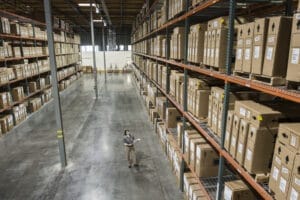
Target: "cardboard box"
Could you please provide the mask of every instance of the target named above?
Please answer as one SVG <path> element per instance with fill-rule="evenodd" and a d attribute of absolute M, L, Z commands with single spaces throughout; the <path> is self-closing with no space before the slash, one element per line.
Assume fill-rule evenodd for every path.
<path fill-rule="evenodd" d="M 197 145 L 203 144 L 207 143 L 205 139 L 200 136 L 198 139 L 192 139 L 191 142 L 190 147 L 189 160 L 190 165 L 195 172 L 196 164 L 195 166 L 196 162 L 196 153 L 197 153 L 196 151 Z"/>
<path fill-rule="evenodd" d="M 236 153 L 238 140 L 239 133 L 240 119 L 238 115 L 234 114 L 233 119 L 232 131 L 231 136 L 231 143 L 230 147 L 229 152 L 232 156 L 234 158 L 236 157 Z"/>
<path fill-rule="evenodd" d="M 7 107 L 8 105 L 9 107 L 8 97 L 7 96 L 7 92 L 3 92 L 5 93 L 0 93 L 0 108 L 2 109 Z"/>
<path fill-rule="evenodd" d="M 279 77 L 286 77 L 288 58 L 289 44 L 291 33 L 292 17 L 276 16 L 278 17 L 271 17 L 269 23 L 268 32 L 268 36 L 266 46 L 264 62 L 263 69 L 263 75 L 270 76 L 270 77 L 274 76 Z"/>
<path fill-rule="evenodd" d="M 210 58 L 209 65 L 211 66 L 215 66 L 215 58 L 216 42 L 216 30 L 212 30 L 211 32 L 210 45 Z"/>
<path fill-rule="evenodd" d="M 288 198 L 287 199 L 299 200 L 300 198 L 300 178 L 299 173 L 293 175 L 291 181 L 288 194 Z"/>
<path fill-rule="evenodd" d="M 201 135 L 198 132 L 197 134 L 188 136 L 188 141 L 185 141 L 186 146 L 187 150 L 187 151 L 184 152 L 186 156 L 187 160 L 186 159 L 187 164 L 191 164 L 190 160 L 191 156 L 191 151 L 193 154 L 195 150 L 195 146 L 193 150 L 191 147 L 192 140 L 199 139 L 203 139 Z"/>
<path fill-rule="evenodd" d="M 206 118 L 207 118 L 208 113 L 208 109 L 209 99 L 210 90 L 197 90 L 196 92 L 195 113 L 196 117 L 201 118 L 199 119 Z"/>
<path fill-rule="evenodd" d="M 33 93 L 37 91 L 37 86 L 36 82 L 29 82 L 29 93 Z"/>
<path fill-rule="evenodd" d="M 216 30 L 215 45 L 215 49 L 214 66 L 218 68 L 225 68 L 226 66 L 226 53 L 224 53 L 227 49 L 227 45 L 228 39 L 227 41 L 228 33 L 228 29 L 218 29 Z"/>
<path fill-rule="evenodd" d="M 12 89 L 12 93 L 13 101 L 19 101 L 23 100 L 24 96 L 24 94 L 23 87 L 17 87 Z"/>
<path fill-rule="evenodd" d="M 295 152 L 300 152 L 300 123 L 283 123 L 279 124 L 278 136 L 278 140 L 282 143 L 286 145 L 290 150 Z"/>
<path fill-rule="evenodd" d="M 255 200 L 257 199 L 249 187 L 241 180 L 236 180 L 238 181 L 233 181 L 225 182 L 224 195 L 223 199 L 226 200 Z"/>
<path fill-rule="evenodd" d="M 184 182 L 183 186 L 184 186 L 183 190 L 186 194 L 188 192 L 188 188 L 189 184 L 188 180 L 191 179 L 192 179 L 196 178 L 193 173 L 184 173 L 184 175 L 183 182 Z"/>
<path fill-rule="evenodd" d="M 247 146 L 245 156 L 244 168 L 251 174 L 259 174 L 263 173 L 265 174 L 269 172 L 270 172 L 270 162 L 272 162 L 273 152 L 274 149 L 277 132 L 277 128 L 269 129 L 271 128 L 259 128 L 254 126 L 250 124 L 249 127 L 248 137 L 247 142 Z"/>
<path fill-rule="evenodd" d="M 240 118 L 246 119 L 252 124 L 257 126 L 258 127 L 266 126 L 271 127 L 278 127 L 278 122 L 279 118 L 283 115 L 279 112 L 274 110 L 273 109 L 263 105 L 250 100 L 245 100 L 243 101 L 236 101 L 235 104 L 235 113 L 239 115 Z"/>
<path fill-rule="evenodd" d="M 212 95 L 209 95 L 208 107 L 208 111 L 207 124 L 208 127 L 212 127 L 212 112 L 213 106 L 212 108 L 213 104 L 213 100 L 211 99 L 213 99 Z"/>
<path fill-rule="evenodd" d="M 253 42 L 254 26 L 254 22 L 250 22 L 252 23 L 247 23 L 244 27 L 245 32 L 244 47 L 243 65 L 242 71 L 245 72 L 251 73 L 252 69 L 252 60 Z"/>
<path fill-rule="evenodd" d="M 201 144 L 196 146 L 196 173 L 198 177 L 206 177 L 217 176 L 218 172 L 219 156 L 212 147 L 208 144 Z"/>
<path fill-rule="evenodd" d="M 244 48 L 245 32 L 245 25 L 242 24 L 237 26 L 238 31 L 237 32 L 237 43 L 236 48 L 235 65 L 235 70 L 238 71 L 242 71 L 243 67 Z"/>
<path fill-rule="evenodd" d="M 198 185 L 199 181 L 199 179 L 195 177 L 196 178 L 193 178 L 187 179 L 188 184 L 187 185 L 187 189 L 185 193 L 185 194 L 187 198 L 188 199 L 192 198 L 190 196 L 190 190 L 192 190 L 191 187 L 195 185 Z"/>
<path fill-rule="evenodd" d="M 237 145 L 236 160 L 242 165 L 244 165 L 245 154 L 245 150 L 246 150 L 248 136 L 249 124 L 246 120 L 242 119 L 240 121 L 238 141 Z"/>
<path fill-rule="evenodd" d="M 203 63 L 204 65 L 208 65 L 208 58 L 207 60 L 208 56 L 207 54 L 208 52 L 208 31 L 205 31 L 204 36 L 204 43 L 203 50 L 204 48 L 203 53 Z"/>
<path fill-rule="evenodd" d="M 226 131 L 225 139 L 224 143 L 224 147 L 229 153 L 229 149 L 231 142 L 231 135 L 233 123 L 233 118 L 234 112 L 233 110 L 229 110 L 227 116 Z"/>
<path fill-rule="evenodd" d="M 192 129 L 193 130 L 185 130 L 184 133 L 184 144 L 185 142 L 184 147 L 184 152 L 187 154 L 188 153 L 190 148 L 189 144 L 191 136 L 195 135 L 197 137 L 201 137 L 200 135 L 196 130 Z"/>
<path fill-rule="evenodd" d="M 266 43 L 267 35 L 269 20 L 268 18 L 260 18 L 262 19 L 257 19 L 255 20 L 254 29 L 253 49 L 252 60 L 252 73 L 257 74 L 261 74 L 262 72 L 265 54 L 265 47 Z"/>
<path fill-rule="evenodd" d="M 287 72 L 287 76 L 286 79 L 290 81 L 300 82 L 300 75 L 299 71 L 300 67 L 300 58 L 299 60 L 300 54 L 300 30 L 298 25 L 299 23 L 300 18 L 300 14 L 298 13 L 296 13 L 293 18 L 292 27 L 291 40 L 290 45 L 289 56 Z"/>
<path fill-rule="evenodd" d="M 176 128 L 178 120 L 179 121 L 181 121 L 181 115 L 179 111 L 174 107 L 170 108 L 167 108 L 166 111 L 166 128 Z"/>

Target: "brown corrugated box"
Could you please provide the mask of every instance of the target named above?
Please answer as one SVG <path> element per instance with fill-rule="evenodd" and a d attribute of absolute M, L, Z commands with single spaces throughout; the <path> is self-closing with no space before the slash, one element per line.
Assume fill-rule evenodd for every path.
<path fill-rule="evenodd" d="M 257 199 L 253 193 L 247 185 L 241 180 L 239 180 L 235 181 L 225 182 L 224 194 L 223 199 L 226 200 L 255 200 Z"/>
<path fill-rule="evenodd" d="M 250 100 L 246 100 L 242 101 L 236 101 L 235 104 L 235 113 L 238 114 L 241 118 L 246 119 L 252 124 L 253 124 L 259 127 L 259 126 L 278 127 L 278 122 L 279 118 L 283 115 L 279 112 L 274 110 L 273 109 L 263 105 Z"/>
<path fill-rule="evenodd" d="M 190 148 L 189 145 L 190 140 L 188 139 L 192 136 L 195 135 L 199 137 L 201 137 L 200 135 L 196 130 L 193 129 L 189 130 L 184 130 L 184 138 L 185 146 L 184 144 L 185 149 L 184 149 L 185 151 L 183 152 L 188 153 Z"/>
<path fill-rule="evenodd" d="M 288 65 L 287 71 L 287 75 L 286 79 L 290 81 L 300 82 L 300 37 L 300 30 L 298 25 L 300 20 L 300 14 L 298 13 L 294 15 L 293 20 L 291 38 L 290 47 Z"/>
<path fill-rule="evenodd" d="M 234 158 L 236 157 L 236 153 L 238 140 L 238 133 L 240 121 L 240 119 L 238 115 L 234 114 L 233 119 L 233 123 L 232 127 L 230 147 L 229 152 L 232 156 Z"/>
<path fill-rule="evenodd" d="M 204 138 L 199 138 L 197 139 L 193 139 L 191 140 L 190 149 L 189 157 L 190 165 L 191 166 L 194 171 L 196 167 L 195 163 L 196 165 L 196 155 L 197 145 L 203 144 L 207 143 Z"/>
<path fill-rule="evenodd" d="M 196 117 L 201 118 L 206 118 L 208 114 L 208 110 L 209 98 L 210 91 L 208 90 L 197 90 L 196 93 L 196 100 L 195 105 L 196 103 L 195 112 Z"/>
<path fill-rule="evenodd" d="M 265 55 L 263 69 L 263 75 L 269 76 L 286 77 L 288 58 L 289 44 L 291 32 L 292 18 L 288 17 L 279 16 L 277 17 L 271 17 L 269 22 L 268 33 L 268 37 L 267 39 Z"/>
<path fill-rule="evenodd" d="M 228 39 L 227 41 L 228 33 L 228 29 L 218 29 L 216 30 L 215 43 L 215 51 L 214 64 L 213 66 L 220 68 L 225 68 L 226 66 L 226 53 L 224 53 L 227 49 L 227 45 Z"/>
<path fill-rule="evenodd" d="M 245 154 L 245 159 L 244 166 L 247 171 L 252 174 L 267 173 L 270 171 L 270 162 L 272 162 L 273 152 L 275 144 L 275 141 L 277 133 L 277 128 L 269 129 L 271 128 L 259 128 L 254 126 L 250 124 L 249 128 L 247 144 L 247 148 Z"/>
<path fill-rule="evenodd" d="M 177 124 L 177 122 L 181 120 L 181 115 L 179 111 L 174 107 L 170 107 L 172 108 L 167 108 L 166 111 L 166 128 L 176 128 Z"/>
<path fill-rule="evenodd" d="M 36 82 L 29 82 L 29 93 L 32 93 L 36 92 L 37 88 L 37 86 Z"/>
<path fill-rule="evenodd" d="M 210 59 L 209 64 L 211 66 L 215 66 L 215 56 L 216 40 L 216 30 L 212 30 L 211 32 L 210 45 L 210 57 L 209 61 Z"/>
<path fill-rule="evenodd" d="M 261 74 L 262 72 L 264 59 L 265 53 L 265 47 L 266 43 L 267 35 L 269 20 L 268 18 L 260 18 L 262 19 L 257 19 L 255 20 L 254 31 L 253 47 L 252 64 L 252 73 L 257 74 Z"/>
<path fill-rule="evenodd" d="M 250 23 L 247 23 L 244 28 L 245 32 L 244 48 L 243 65 L 242 71 L 245 72 L 251 73 L 252 69 L 252 62 L 253 40 L 254 26 L 254 22 Z"/>
<path fill-rule="evenodd" d="M 234 112 L 233 110 L 229 110 L 227 116 L 226 131 L 225 139 L 224 143 L 224 147 L 229 153 L 229 149 L 231 142 L 231 137 L 233 122 L 233 118 Z"/>
<path fill-rule="evenodd" d="M 236 158 L 236 160 L 242 165 L 244 165 L 245 154 L 245 150 L 246 150 L 248 136 L 249 124 L 246 120 L 242 119 L 240 120 L 239 133 L 237 145 Z"/>
<path fill-rule="evenodd" d="M 242 24 L 237 26 L 238 31 L 237 32 L 237 43 L 236 47 L 235 64 L 235 70 L 238 71 L 242 71 L 243 67 L 244 48 L 245 32 L 245 25 Z"/>
<path fill-rule="evenodd" d="M 217 176 L 218 172 L 219 156 L 212 147 L 208 144 L 199 144 L 201 145 L 197 145 L 196 150 L 196 173 L 198 177 L 206 177 Z"/>
<path fill-rule="evenodd" d="M 279 125 L 278 136 L 278 140 L 287 146 L 291 151 L 296 152 L 300 152 L 300 123 L 282 123 L 280 124 Z"/>
<path fill-rule="evenodd" d="M 197 132 L 197 134 L 193 135 L 189 135 L 188 138 L 187 142 L 186 140 L 185 143 L 187 152 L 186 150 L 185 153 L 187 158 L 186 162 L 189 164 L 191 164 L 190 161 L 191 155 L 190 157 L 191 151 L 191 141 L 197 139 L 203 139 L 201 135 Z"/>

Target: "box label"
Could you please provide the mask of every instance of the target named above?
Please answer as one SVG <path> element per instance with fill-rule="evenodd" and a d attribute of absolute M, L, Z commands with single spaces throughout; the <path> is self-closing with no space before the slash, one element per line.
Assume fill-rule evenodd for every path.
<path fill-rule="evenodd" d="M 273 36 L 269 36 L 268 39 L 268 43 L 273 43 L 275 41 L 275 37 Z"/>
<path fill-rule="evenodd" d="M 251 52 L 250 54 L 250 48 L 246 48 L 248 49 L 245 49 L 245 60 L 250 60 L 250 56 Z"/>
<path fill-rule="evenodd" d="M 242 154 L 243 146 L 243 144 L 239 143 L 238 146 L 238 153 Z"/>
<path fill-rule="evenodd" d="M 225 185 L 224 194 L 224 200 L 231 200 L 232 198 L 232 190 L 226 186 Z"/>
<path fill-rule="evenodd" d="M 267 47 L 266 58 L 268 60 L 272 60 L 273 54 L 273 47 Z"/>
<path fill-rule="evenodd" d="M 286 167 L 282 167 L 282 171 L 281 169 L 282 174 L 288 174 L 289 172 L 289 171 Z"/>
<path fill-rule="evenodd" d="M 241 60 L 242 58 L 242 49 L 238 48 L 237 50 L 236 57 L 237 60 Z"/>
<path fill-rule="evenodd" d="M 281 165 L 281 159 L 277 156 L 275 156 L 275 160 L 277 163 L 277 164 Z"/>
<path fill-rule="evenodd" d="M 255 41 L 256 42 L 260 41 L 260 35 L 256 36 L 255 37 L 254 39 Z"/>
<path fill-rule="evenodd" d="M 287 183 L 285 179 L 281 177 L 280 180 L 279 186 L 280 190 L 284 193 L 286 192 L 286 185 Z"/>
<path fill-rule="evenodd" d="M 279 172 L 279 169 L 278 168 L 274 166 L 274 169 L 272 175 L 273 179 L 277 181 Z"/>
<path fill-rule="evenodd" d="M 249 149 L 247 149 L 246 155 L 246 159 L 249 161 L 253 160 L 252 159 L 252 151 Z"/>
<path fill-rule="evenodd" d="M 300 48 L 292 48 L 292 52 L 291 61 L 292 64 L 298 64 L 299 62 L 299 60 Z"/>
<path fill-rule="evenodd" d="M 290 200 L 298 200 L 298 192 L 293 188 L 291 189 Z"/>
<path fill-rule="evenodd" d="M 255 59 L 259 59 L 260 51 L 260 46 L 255 46 L 254 49 L 253 55 Z"/>
<path fill-rule="evenodd" d="M 290 144 L 291 146 L 296 147 L 297 141 L 297 137 L 293 135 L 291 135 Z"/>
<path fill-rule="evenodd" d="M 245 118 L 246 114 L 246 109 L 241 107 L 240 110 L 240 115 L 244 116 Z"/>
<path fill-rule="evenodd" d="M 299 179 L 295 177 L 294 182 L 296 185 L 300 186 L 300 179 Z"/>
<path fill-rule="evenodd" d="M 232 146 L 236 146 L 236 140 L 235 136 L 232 136 L 231 144 Z"/>

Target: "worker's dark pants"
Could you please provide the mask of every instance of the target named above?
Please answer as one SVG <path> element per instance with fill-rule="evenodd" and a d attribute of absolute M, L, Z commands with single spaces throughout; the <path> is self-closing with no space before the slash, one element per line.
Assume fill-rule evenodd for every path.
<path fill-rule="evenodd" d="M 130 147 L 126 146 L 127 159 L 130 166 L 131 165 L 133 164 L 134 165 L 136 164 L 136 160 L 135 149 L 134 147 Z"/>

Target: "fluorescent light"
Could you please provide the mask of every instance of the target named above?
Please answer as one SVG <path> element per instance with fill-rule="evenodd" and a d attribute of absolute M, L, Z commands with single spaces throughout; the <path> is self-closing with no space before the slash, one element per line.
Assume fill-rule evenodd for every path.
<path fill-rule="evenodd" d="M 78 6 L 83 7 L 90 7 L 90 3 L 78 3 Z M 91 5 L 94 7 L 96 7 L 96 4 L 94 3 Z"/>
<path fill-rule="evenodd" d="M 93 22 L 103 22 L 103 20 L 101 19 L 97 20 L 93 20 Z"/>

